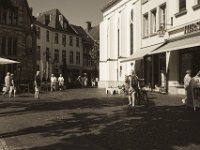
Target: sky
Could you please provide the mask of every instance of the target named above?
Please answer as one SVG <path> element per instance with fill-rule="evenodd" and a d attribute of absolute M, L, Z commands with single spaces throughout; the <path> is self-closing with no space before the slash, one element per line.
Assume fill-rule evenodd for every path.
<path fill-rule="evenodd" d="M 68 19 L 69 23 L 76 25 L 79 25 L 85 28 L 86 28 L 86 21 L 90 21 L 92 22 L 92 26 L 98 25 L 102 20 L 102 14 L 101 10 L 103 7 L 109 0 L 28 0 L 29 6 L 33 8 L 33 15 L 37 17 L 37 13 L 44 12 L 48 10 L 56 8 L 59 9 L 62 14 Z"/>

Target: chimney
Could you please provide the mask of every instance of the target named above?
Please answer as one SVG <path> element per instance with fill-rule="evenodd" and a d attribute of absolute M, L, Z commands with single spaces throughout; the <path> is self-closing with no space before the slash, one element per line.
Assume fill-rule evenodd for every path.
<path fill-rule="evenodd" d="M 86 22 L 87 26 L 87 31 L 90 31 L 92 28 L 91 23 L 92 25 L 91 21 L 88 21 Z"/>

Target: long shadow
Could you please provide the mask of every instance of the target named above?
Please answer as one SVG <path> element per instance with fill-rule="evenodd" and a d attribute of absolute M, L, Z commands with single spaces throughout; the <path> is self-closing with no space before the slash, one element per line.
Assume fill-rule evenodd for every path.
<path fill-rule="evenodd" d="M 40 126 L 23 129 L 15 132 L 0 134 L 1 137 L 5 138 L 30 134 L 38 134 L 44 137 L 56 137 L 60 139 L 58 143 L 45 146 L 29 148 L 29 150 L 64 150 L 68 149 L 73 150 L 88 150 L 92 149 L 107 150 L 176 150 L 180 149 L 184 150 L 193 149 L 200 149 L 200 121 L 199 117 L 200 113 L 199 111 L 195 112 L 185 110 L 184 106 L 158 106 L 152 105 L 148 107 L 142 107 L 144 106 L 133 108 L 123 107 L 120 109 L 115 109 L 110 112 L 106 112 L 102 109 L 101 113 L 88 112 L 86 113 L 80 112 L 72 113 L 72 118 L 68 119 L 52 120 L 52 122 L 43 126 Z"/>
<path fill-rule="evenodd" d="M 94 108 L 99 109 L 105 107 L 109 107 L 125 105 L 127 102 L 128 101 L 127 98 L 123 97 L 102 97 L 100 98 L 92 98 L 78 99 L 64 100 L 60 101 L 56 99 L 44 100 L 27 100 L 29 101 L 21 100 L 14 100 L 4 101 L 0 103 L 0 109 L 6 109 L 4 108 L 9 109 L 3 112 L 0 112 L 0 117 L 6 116 L 10 116 L 15 115 L 15 116 L 20 115 L 31 113 L 35 113 L 49 111 L 65 110 L 80 109 L 85 109 L 87 108 L 92 109 Z"/>

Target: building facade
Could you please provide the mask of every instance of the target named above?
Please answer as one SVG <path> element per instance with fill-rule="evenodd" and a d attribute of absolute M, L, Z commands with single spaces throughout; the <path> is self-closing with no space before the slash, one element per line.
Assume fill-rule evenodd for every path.
<path fill-rule="evenodd" d="M 184 94 L 183 81 L 186 69 L 191 69 L 194 76 L 199 70 L 199 36 L 200 30 L 199 21 L 200 1 L 196 0 L 191 1 L 181 0 L 169 1 L 171 0 L 140 0 L 136 1 L 132 0 L 112 0 L 103 9 L 103 20 L 100 27 L 100 79 L 101 87 L 115 86 L 123 81 L 124 75 L 128 73 L 131 69 L 135 70 L 139 77 L 144 79 L 146 85 L 152 89 L 159 89 L 163 88 L 170 93 L 175 94 Z M 131 28 L 130 23 L 136 24 Z M 131 7 L 134 13 L 131 15 Z M 126 9 L 128 13 L 123 13 Z M 130 19 L 130 15 L 135 19 Z M 118 25 L 121 20 L 122 24 Z"/>
<path fill-rule="evenodd" d="M 103 14 L 103 20 L 100 25 L 100 66 L 99 64 L 100 76 L 99 87 L 116 86 L 124 81 L 125 75 L 129 74 L 132 69 L 134 68 L 135 64 L 135 60 L 129 60 L 124 62 L 120 62 L 125 58 L 128 58 L 132 56 L 140 49 L 141 37 L 141 23 L 139 20 L 141 16 L 141 9 L 141 3 L 137 0 L 113 0 L 108 3 L 102 10 Z"/>
<path fill-rule="evenodd" d="M 78 77 L 84 73 L 88 73 L 88 77 L 90 77 L 91 73 L 90 71 L 94 70 L 91 63 L 91 57 L 88 57 L 85 59 L 84 51 L 87 51 L 87 56 L 91 47 L 86 46 L 93 44 L 93 41 L 82 27 L 76 25 L 70 24 L 68 20 L 62 15 L 58 9 L 54 9 L 43 13 L 38 14 L 35 22 L 36 26 L 37 34 L 37 65 L 38 69 L 42 72 L 41 79 L 48 80 L 51 74 L 55 74 L 57 76 L 62 73 L 65 79 L 66 83 L 74 83 Z M 87 67 L 84 70 L 84 66 Z M 86 64 L 85 63 L 86 60 Z"/>
<path fill-rule="evenodd" d="M 21 64 L 8 65 L 4 65 L 0 66 L 0 73 L 1 71 L 0 77 L 1 81 L 0 82 L 3 83 L 6 72 L 10 72 L 15 74 L 17 82 L 20 83 L 32 83 L 32 82 L 34 78 L 35 70 L 35 51 L 36 45 L 35 34 L 35 30 L 33 25 L 32 10 L 33 9 L 30 9 L 26 0 L 1 0 L 0 3 L 0 56 L 6 58 L 14 60 L 21 62 Z"/>
<path fill-rule="evenodd" d="M 200 46 L 199 42 L 200 38 L 200 24 L 199 26 L 200 16 L 198 15 L 200 12 L 200 1 L 196 0 L 191 1 L 181 0 L 172 1 L 168 0 L 167 4 L 168 6 L 168 18 L 173 18 L 173 23 L 167 31 L 168 37 L 164 45 L 155 51 L 154 54 L 165 54 L 166 56 L 167 78 L 168 92 L 174 94 L 184 94 L 183 84 L 183 80 L 186 73 L 186 70 L 190 69 L 192 72 L 192 76 L 195 76 L 200 69 L 199 66 Z"/>

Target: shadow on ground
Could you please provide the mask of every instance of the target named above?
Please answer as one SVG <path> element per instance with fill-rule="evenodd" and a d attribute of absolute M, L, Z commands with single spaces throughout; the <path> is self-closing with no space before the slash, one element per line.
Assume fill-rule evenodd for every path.
<path fill-rule="evenodd" d="M 0 136 L 4 138 L 24 136 L 30 134 L 37 134 L 45 138 L 55 137 L 59 139 L 60 142 L 54 144 L 29 148 L 29 150 L 64 150 L 68 149 L 73 150 L 88 150 L 92 149 L 101 150 L 176 150 L 180 149 L 184 150 L 193 149 L 200 149 L 200 118 L 199 120 L 200 112 L 186 111 L 183 105 L 172 106 L 168 105 L 158 106 L 154 103 L 158 100 L 154 97 L 150 98 L 151 102 L 149 106 L 138 106 L 135 108 L 131 108 L 126 105 L 127 101 L 119 97 L 112 98 L 96 99 L 88 99 L 64 101 L 58 102 L 42 101 L 35 103 L 28 102 L 24 104 L 19 103 L 12 106 L 0 104 L 0 107 L 23 107 L 24 111 L 14 113 L 21 115 L 24 113 L 40 112 L 52 110 L 59 110 L 66 109 L 71 110 L 79 108 L 84 109 L 90 108 L 90 111 L 86 112 L 71 112 L 72 117 L 68 119 L 55 119 L 50 121 L 52 122 L 41 126 L 27 128 L 13 132 L 3 133 Z M 93 111 L 97 109 L 100 111 Z"/>

